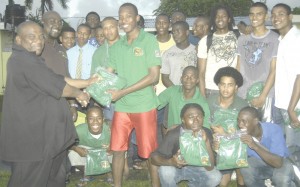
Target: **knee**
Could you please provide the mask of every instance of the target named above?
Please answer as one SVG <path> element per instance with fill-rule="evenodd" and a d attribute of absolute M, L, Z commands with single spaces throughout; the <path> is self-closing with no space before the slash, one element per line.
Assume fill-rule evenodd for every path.
<path fill-rule="evenodd" d="M 125 151 L 113 151 L 113 159 L 121 159 L 125 158 Z"/>
<path fill-rule="evenodd" d="M 172 166 L 160 166 L 158 170 L 160 179 L 162 184 L 171 183 L 173 183 L 175 180 L 176 172 L 176 168 Z"/>

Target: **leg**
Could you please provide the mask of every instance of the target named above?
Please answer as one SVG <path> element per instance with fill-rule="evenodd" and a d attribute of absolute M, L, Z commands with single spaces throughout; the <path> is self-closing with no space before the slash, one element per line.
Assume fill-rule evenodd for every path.
<path fill-rule="evenodd" d="M 65 166 L 63 165 L 63 161 L 66 160 L 67 155 L 67 151 L 64 151 L 55 157 L 53 159 L 51 170 L 49 177 L 48 183 L 47 187 L 63 187 L 65 186 L 66 170 Z"/>
<path fill-rule="evenodd" d="M 136 114 L 132 114 L 131 120 L 134 121 L 134 126 L 136 131 L 136 135 L 138 148 L 138 153 L 140 157 L 147 159 L 149 158 L 151 153 L 157 148 L 157 123 L 156 125 L 157 120 L 156 109 L 154 109 L 148 112 Z M 151 164 L 150 160 L 147 161 L 147 162 L 153 187 L 154 186 L 159 186 L 158 180 L 157 167 Z"/>
<path fill-rule="evenodd" d="M 152 187 L 160 187 L 160 181 L 158 173 L 158 169 L 159 167 L 154 165 L 151 163 L 151 159 L 150 158 L 146 161 L 147 163 L 147 164 L 151 180 L 151 183 Z"/>
<path fill-rule="evenodd" d="M 241 168 L 240 170 L 242 175 L 244 179 L 245 185 L 248 187 L 253 187 L 264 186 L 264 180 L 270 178 L 271 178 L 273 172 L 273 168 L 268 165 L 263 161 L 260 159 L 252 157 L 249 157 L 248 159 L 249 167 L 247 168 Z"/>
<path fill-rule="evenodd" d="M 275 168 L 273 174 L 272 179 L 271 179 L 275 186 L 285 187 L 289 187 L 292 186 L 292 181 L 294 177 L 294 173 L 292 165 L 289 160 L 285 159 L 284 158 L 283 164 L 281 168 Z"/>
<path fill-rule="evenodd" d="M 160 166 L 158 170 L 160 181 L 162 187 L 176 187 L 177 183 L 177 181 L 181 181 L 181 176 L 183 175 L 179 174 L 179 173 L 181 169 L 178 169 L 172 166 Z"/>
<path fill-rule="evenodd" d="M 112 124 L 111 137 L 111 150 L 113 151 L 112 170 L 114 186 L 117 187 L 121 187 L 122 185 L 122 179 L 125 162 L 125 153 L 128 149 L 128 144 L 129 136 L 131 132 L 133 127 L 132 124 L 130 117 L 131 114 L 120 112 L 115 112 L 114 115 Z"/>
<path fill-rule="evenodd" d="M 228 186 L 228 185 L 231 180 L 231 173 L 225 173 L 227 174 L 223 174 L 222 177 L 221 181 L 219 185 L 220 187 L 224 187 Z"/>
<path fill-rule="evenodd" d="M 237 185 L 240 186 L 244 186 L 245 185 L 243 177 L 241 173 L 240 169 L 237 169 L 235 170 L 237 179 L 236 182 L 237 180 Z"/>
<path fill-rule="evenodd" d="M 51 159 L 46 159 L 48 160 L 44 160 L 35 162 L 15 162 L 11 163 L 11 169 L 12 171 L 10 179 L 8 185 L 8 187 L 30 187 L 28 186 L 46 187 L 50 173 L 51 169 L 52 161 Z"/>
<path fill-rule="evenodd" d="M 122 180 L 123 172 L 125 161 L 125 151 L 114 151 L 113 153 L 112 170 L 113 177 L 114 187 L 121 187 L 122 185 Z"/>
<path fill-rule="evenodd" d="M 183 179 L 184 180 L 188 180 L 189 182 L 189 187 L 201 187 L 199 186 L 208 187 L 213 187 L 217 186 L 220 182 L 222 177 L 221 173 L 217 170 L 215 168 L 209 171 L 207 170 L 203 167 L 190 166 L 186 166 L 182 168 L 182 172 L 184 176 Z"/>

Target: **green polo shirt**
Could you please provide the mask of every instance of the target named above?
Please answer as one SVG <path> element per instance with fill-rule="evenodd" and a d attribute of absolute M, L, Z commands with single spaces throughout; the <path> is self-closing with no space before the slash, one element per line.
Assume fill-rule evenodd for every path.
<path fill-rule="evenodd" d="M 198 88 L 196 88 L 196 91 L 192 99 L 185 100 L 184 95 L 183 96 L 182 86 L 178 85 L 176 85 L 168 88 L 162 92 L 159 96 L 160 105 L 159 105 L 158 109 L 160 109 L 164 107 L 168 104 L 169 104 L 168 109 L 169 107 L 168 116 L 168 128 L 182 123 L 180 116 L 181 111 L 184 105 L 190 103 L 196 103 L 200 105 L 203 109 L 205 114 L 203 127 L 211 128 L 210 127 L 209 122 L 210 112 L 208 104 L 206 100 L 200 93 Z"/>
<path fill-rule="evenodd" d="M 89 125 L 85 123 L 77 126 L 76 129 L 79 139 L 79 145 L 82 145 L 90 147 L 97 149 L 105 147 L 106 147 L 111 144 L 110 143 L 111 132 L 109 126 L 105 123 L 103 123 L 103 127 L 101 135 L 98 139 L 94 138 L 89 131 L 88 126 Z"/>
<path fill-rule="evenodd" d="M 128 44 L 126 35 L 123 37 L 110 48 L 109 53 L 110 56 L 109 61 L 109 67 L 113 68 L 119 76 L 125 78 L 127 81 L 127 87 L 128 87 L 136 83 L 145 77 L 149 72 L 149 68 L 156 66 L 161 66 L 161 60 L 158 43 L 154 35 L 148 33 L 141 29 L 137 38 L 130 44 Z M 156 95 L 154 91 L 153 86 L 149 86 L 129 94 L 128 94 L 117 101 L 115 110 L 120 112 L 135 113 L 147 112 L 157 107 L 159 103 Z"/>
<path fill-rule="evenodd" d="M 102 45 L 94 52 L 92 60 L 91 73 L 92 76 L 95 72 L 96 68 L 100 66 L 106 68 L 108 67 L 109 59 L 109 50 L 110 46 L 108 44 L 106 40 L 105 41 L 103 45 Z"/>

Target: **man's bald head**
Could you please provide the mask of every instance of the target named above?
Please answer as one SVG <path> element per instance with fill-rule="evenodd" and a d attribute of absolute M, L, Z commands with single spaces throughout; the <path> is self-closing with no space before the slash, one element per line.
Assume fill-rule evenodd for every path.
<path fill-rule="evenodd" d="M 52 39 L 53 40 L 57 39 L 60 35 L 63 24 L 62 18 L 61 17 L 57 12 L 53 11 L 49 11 L 45 13 L 44 14 L 42 18 L 42 22 L 44 29 L 45 34 L 48 39 Z"/>
<path fill-rule="evenodd" d="M 32 21 L 27 21 L 22 23 L 17 27 L 17 29 L 16 44 L 23 47 L 24 48 L 28 51 L 30 52 L 34 52 L 36 55 L 40 55 L 42 52 L 44 45 L 44 36 L 42 28 L 36 23 Z"/>

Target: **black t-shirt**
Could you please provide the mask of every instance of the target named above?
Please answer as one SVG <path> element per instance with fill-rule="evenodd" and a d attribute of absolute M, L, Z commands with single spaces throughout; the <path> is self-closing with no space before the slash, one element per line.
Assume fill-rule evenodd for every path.
<path fill-rule="evenodd" d="M 183 129 L 182 125 L 180 125 L 175 128 L 169 131 L 168 132 L 162 142 L 156 150 L 151 154 L 158 154 L 163 157 L 167 159 L 171 158 L 171 157 L 177 153 L 180 148 L 179 144 L 180 132 L 182 127 Z M 212 146 L 213 139 L 211 131 L 207 128 L 203 127 L 204 130 L 210 142 L 211 146 Z"/>

